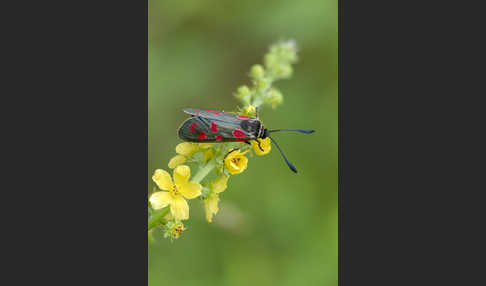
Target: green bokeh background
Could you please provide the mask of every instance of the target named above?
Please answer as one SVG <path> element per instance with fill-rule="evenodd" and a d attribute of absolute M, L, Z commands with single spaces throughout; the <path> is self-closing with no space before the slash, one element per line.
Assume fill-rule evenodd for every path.
<path fill-rule="evenodd" d="M 284 103 L 275 110 L 268 108 L 261 110 L 260 117 L 266 126 L 272 128 L 306 128 L 318 130 L 312 135 L 281 133 L 273 136 L 300 172 L 296 175 L 290 171 L 274 147 L 269 155 L 250 158 L 247 171 L 230 178 L 227 190 L 221 194 L 220 211 L 210 225 L 205 221 L 203 205 L 197 200 L 191 201 L 191 218 L 185 224 L 188 229 L 180 238 L 172 243 L 155 233 L 157 241 L 148 247 L 148 279 L 150 285 L 337 285 L 338 238 L 337 191 L 337 146 L 338 28 L 337 0 L 273 1 L 207 1 L 187 0 L 169 1 L 149 0 L 148 89 L 149 127 L 148 178 L 150 191 L 154 185 L 150 178 L 154 169 L 160 168 L 167 169 L 168 160 L 175 155 L 174 147 L 180 142 L 175 131 L 187 116 L 181 109 L 188 107 L 234 110 L 239 103 L 232 95 L 238 86 L 249 83 L 248 72 L 252 64 L 260 63 L 270 44 L 282 39 L 294 39 L 300 48 L 299 61 L 295 66 L 292 79 L 279 81 L 275 85 L 284 94 Z"/>

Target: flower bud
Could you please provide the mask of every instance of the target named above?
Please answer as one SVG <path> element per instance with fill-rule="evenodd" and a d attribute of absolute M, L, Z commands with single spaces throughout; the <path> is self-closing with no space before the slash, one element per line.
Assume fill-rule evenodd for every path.
<path fill-rule="evenodd" d="M 164 232 L 164 237 L 167 238 L 173 239 L 177 239 L 185 229 L 185 228 L 182 222 L 178 221 L 168 221 L 165 227 Z"/>
<path fill-rule="evenodd" d="M 218 194 L 214 192 L 213 192 L 203 201 L 204 205 L 206 216 L 207 221 L 210 223 L 212 222 L 212 217 L 217 214 L 219 210 L 218 206 L 219 198 Z"/>
<path fill-rule="evenodd" d="M 247 85 L 245 85 L 238 87 L 236 97 L 242 100 L 247 101 L 249 100 L 251 96 L 251 92 Z"/>
<path fill-rule="evenodd" d="M 265 72 L 263 67 L 261 65 L 257 64 L 255 65 L 253 65 L 250 71 L 250 76 L 255 79 L 258 79 L 263 77 Z"/>
<path fill-rule="evenodd" d="M 282 65 L 276 68 L 276 72 L 277 76 L 281 77 L 282 78 L 287 78 L 291 76 L 293 71 L 292 66 L 290 65 Z"/>
<path fill-rule="evenodd" d="M 198 144 L 199 148 L 203 149 L 207 149 L 212 147 L 215 146 L 216 143 L 198 143 L 197 146 Z"/>
<path fill-rule="evenodd" d="M 184 142 L 179 144 L 176 146 L 176 153 L 180 155 L 187 156 L 191 156 L 197 149 L 197 144 L 195 144 L 188 142 Z"/>
<path fill-rule="evenodd" d="M 261 79 L 256 80 L 256 87 L 259 91 L 260 90 L 267 88 L 269 84 L 268 80 L 264 78 L 259 78 Z"/>
<path fill-rule="evenodd" d="M 276 89 L 272 88 L 267 94 L 265 98 L 265 102 L 269 104 L 274 108 L 282 103 L 283 99 L 281 92 Z"/>
<path fill-rule="evenodd" d="M 267 68 L 272 67 L 276 64 L 278 60 L 276 55 L 272 53 L 270 53 L 265 55 L 264 60 L 265 65 Z"/>
<path fill-rule="evenodd" d="M 297 55 L 296 51 L 297 49 L 295 43 L 291 41 L 282 44 L 282 56 L 286 61 L 291 62 L 295 62 L 297 59 Z"/>

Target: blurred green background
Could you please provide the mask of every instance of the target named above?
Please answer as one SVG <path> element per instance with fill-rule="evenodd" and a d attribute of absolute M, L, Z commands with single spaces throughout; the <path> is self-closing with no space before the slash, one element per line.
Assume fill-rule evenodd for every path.
<path fill-rule="evenodd" d="M 187 229 L 180 238 L 172 243 L 156 232 L 157 241 L 148 246 L 148 285 L 337 285 L 338 238 L 337 191 L 337 130 L 338 44 L 337 0 L 273 1 L 207 1 L 187 0 L 169 1 L 149 0 L 148 86 L 149 122 L 148 178 L 150 191 L 154 185 L 150 179 L 153 171 L 158 168 L 167 169 L 168 160 L 175 155 L 175 146 L 180 142 L 175 131 L 187 116 L 181 109 L 188 107 L 234 110 L 239 103 L 232 95 L 238 86 L 249 83 L 248 73 L 252 64 L 261 63 L 269 45 L 281 39 L 295 39 L 299 48 L 299 61 L 295 66 L 292 79 L 279 81 L 275 85 L 284 94 L 284 103 L 275 110 L 268 108 L 261 110 L 260 116 L 265 126 L 272 128 L 310 128 L 318 131 L 311 135 L 284 133 L 275 134 L 275 138 L 299 171 L 297 175 L 290 171 L 274 147 L 269 155 L 250 158 L 247 171 L 230 178 L 227 190 L 221 194 L 220 211 L 211 224 L 206 223 L 202 204 L 197 200 L 191 201 L 191 219 L 185 222 Z"/>

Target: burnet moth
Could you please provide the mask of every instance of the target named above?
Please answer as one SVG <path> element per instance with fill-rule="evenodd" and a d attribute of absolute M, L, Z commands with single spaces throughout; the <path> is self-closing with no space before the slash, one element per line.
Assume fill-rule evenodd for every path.
<path fill-rule="evenodd" d="M 277 143 L 270 135 L 270 133 L 284 131 L 294 131 L 309 134 L 315 132 L 315 130 L 297 129 L 285 129 L 269 130 L 263 126 L 258 118 L 254 118 L 246 116 L 233 114 L 210 109 L 206 110 L 186 108 L 184 112 L 192 116 L 184 121 L 179 128 L 178 133 L 179 138 L 185 141 L 190 142 L 218 143 L 219 142 L 234 142 L 241 141 L 249 144 L 248 140 L 255 140 L 260 144 L 258 138 L 264 139 L 268 136 L 278 149 L 287 164 L 292 171 L 297 173 L 297 169 L 290 163 Z"/>

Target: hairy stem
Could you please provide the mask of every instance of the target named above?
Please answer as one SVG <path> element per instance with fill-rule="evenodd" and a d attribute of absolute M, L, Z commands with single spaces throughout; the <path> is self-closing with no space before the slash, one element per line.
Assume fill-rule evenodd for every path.
<path fill-rule="evenodd" d="M 155 211 L 151 217 L 148 222 L 148 231 L 149 231 L 153 228 L 158 225 L 159 221 L 168 214 L 170 210 L 170 206 L 166 206 L 166 207 L 159 210 Z"/>
<path fill-rule="evenodd" d="M 214 169 L 215 165 L 215 158 L 211 159 L 206 165 L 198 170 L 191 180 L 192 181 L 196 183 L 199 183 Z"/>

